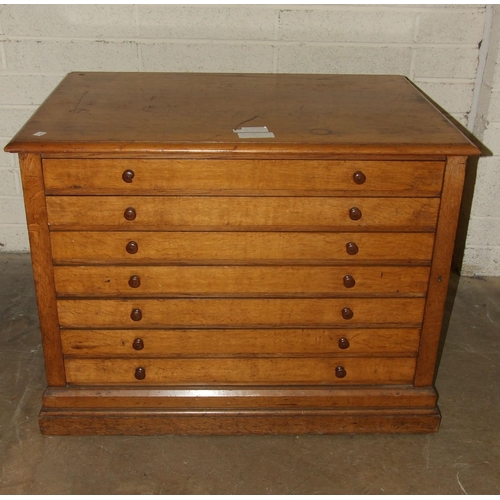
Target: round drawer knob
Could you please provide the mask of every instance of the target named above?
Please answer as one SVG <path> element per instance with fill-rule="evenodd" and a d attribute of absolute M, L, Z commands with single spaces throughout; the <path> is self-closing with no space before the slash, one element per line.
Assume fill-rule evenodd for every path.
<path fill-rule="evenodd" d="M 137 213 L 136 215 L 136 211 L 133 207 L 129 207 L 125 210 L 124 214 L 124 218 L 129 221 L 132 221 L 136 219 Z"/>
<path fill-rule="evenodd" d="M 354 314 L 351 308 L 346 307 L 342 309 L 342 315 L 343 319 L 348 320 L 352 319 Z"/>
<path fill-rule="evenodd" d="M 132 344 L 133 349 L 138 351 L 143 349 L 144 347 L 144 343 L 142 339 L 140 338 L 135 338 Z"/>
<path fill-rule="evenodd" d="M 340 366 L 337 366 L 335 370 L 335 376 L 338 378 L 344 378 L 346 375 L 346 371 L 344 367 Z"/>
<path fill-rule="evenodd" d="M 137 242 L 133 241 L 130 241 L 126 246 L 126 251 L 130 254 L 134 254 L 138 252 L 138 246 Z"/>
<path fill-rule="evenodd" d="M 346 245 L 346 252 L 350 255 L 355 255 L 358 253 L 359 249 L 355 242 L 348 242 Z"/>
<path fill-rule="evenodd" d="M 356 283 L 354 278 L 350 275 L 346 275 L 343 279 L 343 283 L 345 288 L 350 288 L 354 287 Z"/>
<path fill-rule="evenodd" d="M 347 338 L 343 337 L 341 337 L 338 342 L 338 345 L 340 349 L 346 349 L 350 347 L 350 344 Z"/>
<path fill-rule="evenodd" d="M 136 288 L 140 287 L 141 284 L 140 277 L 136 275 L 132 275 L 134 276 L 131 276 L 128 282 L 129 286 L 132 288 Z"/>
<path fill-rule="evenodd" d="M 366 179 L 366 177 L 364 173 L 360 171 L 356 171 L 353 175 L 353 180 L 355 183 L 360 185 L 365 183 Z"/>
<path fill-rule="evenodd" d="M 356 221 L 358 220 L 362 217 L 362 213 L 360 209 L 356 207 L 352 207 L 349 211 L 349 215 L 350 219 Z"/>
<path fill-rule="evenodd" d="M 137 367 L 135 370 L 135 374 L 134 375 L 137 380 L 144 380 L 146 376 L 146 373 L 145 368 L 141 367 Z"/>
<path fill-rule="evenodd" d="M 132 183 L 133 179 L 135 175 L 133 171 L 131 170 L 125 170 L 122 175 L 122 178 L 124 182 L 128 183 Z"/>
<path fill-rule="evenodd" d="M 142 318 L 142 312 L 141 310 L 137 308 L 138 309 L 133 309 L 130 316 L 133 321 L 140 321 Z"/>

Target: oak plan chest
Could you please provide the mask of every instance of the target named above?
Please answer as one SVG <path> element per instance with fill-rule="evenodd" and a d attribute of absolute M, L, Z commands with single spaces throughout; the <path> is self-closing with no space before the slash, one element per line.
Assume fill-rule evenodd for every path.
<path fill-rule="evenodd" d="M 440 418 L 433 381 L 466 160 L 480 152 L 403 76 L 134 73 L 77 73 L 69 73 L 4 150 L 19 153 L 48 385 L 40 414 L 40 429 L 47 434 L 178 434 L 436 432 Z"/>

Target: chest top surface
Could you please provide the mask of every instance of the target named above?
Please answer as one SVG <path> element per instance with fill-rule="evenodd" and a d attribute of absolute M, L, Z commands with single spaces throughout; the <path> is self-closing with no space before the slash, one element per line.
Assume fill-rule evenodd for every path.
<path fill-rule="evenodd" d="M 12 152 L 45 152 L 50 153 L 109 152 L 230 151 L 248 152 L 269 149 L 276 151 L 297 151 L 314 145 L 323 153 L 438 154 L 477 154 L 477 150 L 459 130 L 440 112 L 405 77 L 368 75 L 325 75 L 166 73 L 75 73 L 68 74 L 5 149 Z M 241 138 L 232 130 L 242 126 L 266 126 L 275 138 Z"/>

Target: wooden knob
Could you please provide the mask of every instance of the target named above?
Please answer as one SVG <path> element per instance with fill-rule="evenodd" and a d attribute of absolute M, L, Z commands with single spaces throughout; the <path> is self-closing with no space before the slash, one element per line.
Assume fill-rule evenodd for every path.
<path fill-rule="evenodd" d="M 353 313 L 352 309 L 346 307 L 342 309 L 342 316 L 345 320 L 349 320 L 353 318 L 354 313 Z"/>
<path fill-rule="evenodd" d="M 352 207 L 349 211 L 349 215 L 350 219 L 355 221 L 358 220 L 362 217 L 362 213 L 360 209 L 356 207 Z"/>
<path fill-rule="evenodd" d="M 125 210 L 124 214 L 124 218 L 129 221 L 132 221 L 136 219 L 137 213 L 136 215 L 136 211 L 133 207 L 129 207 Z"/>
<path fill-rule="evenodd" d="M 122 178 L 124 182 L 128 183 L 132 183 L 133 179 L 135 175 L 133 171 L 131 170 L 125 170 L 122 175 Z"/>
<path fill-rule="evenodd" d="M 131 276 L 128 282 L 129 286 L 132 288 L 136 288 L 140 287 L 141 281 L 140 282 L 140 277 L 136 275 L 132 275 L 134 276 Z"/>
<path fill-rule="evenodd" d="M 133 241 L 130 241 L 126 246 L 126 251 L 130 254 L 134 254 L 138 252 L 138 246 L 137 242 Z"/>
<path fill-rule="evenodd" d="M 132 344 L 133 349 L 136 350 L 142 350 L 144 347 L 144 343 L 142 339 L 140 338 L 135 338 Z"/>
<path fill-rule="evenodd" d="M 343 279 L 343 283 L 345 288 L 350 288 L 354 287 L 356 283 L 354 278 L 350 275 L 346 275 Z"/>
<path fill-rule="evenodd" d="M 345 349 L 349 348 L 350 344 L 347 338 L 343 337 L 341 337 L 338 342 L 338 345 L 340 349 Z"/>
<path fill-rule="evenodd" d="M 337 366 L 335 370 L 335 376 L 338 378 L 344 378 L 346 375 L 346 371 L 344 367 L 340 366 Z"/>
<path fill-rule="evenodd" d="M 137 367 L 135 370 L 135 374 L 134 375 L 137 380 L 144 380 L 146 376 L 146 373 L 145 368 L 141 367 Z"/>
<path fill-rule="evenodd" d="M 350 255 L 355 255 L 358 253 L 359 249 L 355 242 L 348 242 L 346 245 L 346 252 Z"/>
<path fill-rule="evenodd" d="M 137 309 L 133 309 L 130 316 L 133 321 L 140 321 L 142 318 L 142 312 L 140 309 L 136 308 Z"/>
<path fill-rule="evenodd" d="M 366 177 L 364 173 L 360 171 L 356 171 L 353 175 L 353 181 L 357 184 L 361 185 L 362 183 L 363 185 L 366 180 Z"/>

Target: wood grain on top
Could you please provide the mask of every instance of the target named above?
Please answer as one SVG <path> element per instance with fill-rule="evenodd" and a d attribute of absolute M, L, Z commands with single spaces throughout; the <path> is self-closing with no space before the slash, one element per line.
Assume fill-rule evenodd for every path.
<path fill-rule="evenodd" d="M 479 150 L 426 99 L 406 78 L 401 76 L 339 75 L 232 74 L 184 73 L 76 73 L 69 73 L 4 150 L 11 152 L 71 153 L 183 153 L 286 154 L 301 153 L 306 148 L 319 154 L 479 154 Z M 241 139 L 232 130 L 241 126 L 267 126 L 275 138 Z"/>

